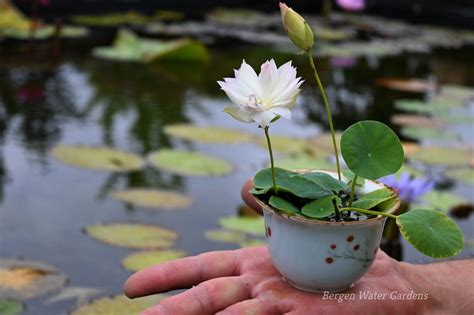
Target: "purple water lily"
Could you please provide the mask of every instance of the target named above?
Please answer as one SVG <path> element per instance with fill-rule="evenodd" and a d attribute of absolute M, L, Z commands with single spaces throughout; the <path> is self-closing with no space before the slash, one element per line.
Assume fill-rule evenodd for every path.
<path fill-rule="evenodd" d="M 336 0 L 336 2 L 340 8 L 341 7 L 344 10 L 352 12 L 356 12 L 364 10 L 366 6 L 366 1 L 364 0 Z"/>
<path fill-rule="evenodd" d="M 432 179 L 428 178 L 421 178 L 413 177 L 408 173 L 404 171 L 399 177 L 395 175 L 391 175 L 381 178 L 380 181 L 398 191 L 401 200 L 410 203 L 414 201 L 418 198 L 432 190 L 434 187 L 435 183 Z"/>

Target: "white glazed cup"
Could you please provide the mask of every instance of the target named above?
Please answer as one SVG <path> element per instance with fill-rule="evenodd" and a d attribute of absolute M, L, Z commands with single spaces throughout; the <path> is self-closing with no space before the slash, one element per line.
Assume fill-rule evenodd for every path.
<path fill-rule="evenodd" d="M 266 237 L 267 243 L 273 264 L 289 284 L 298 289 L 311 292 L 340 292 L 349 288 L 366 273 L 374 261 L 381 239 L 386 217 L 382 216 L 362 221 L 338 222 L 311 220 L 298 216 L 292 216 L 275 210 L 267 204 L 256 198 L 257 202 L 261 205 L 265 219 Z M 364 185 L 360 189 L 360 193 L 367 193 L 385 187 L 382 183 L 366 180 Z M 400 205 L 399 199 L 388 212 L 395 213 Z M 312 172 L 324 172 L 334 177 L 338 176 L 333 172 L 315 170 Z"/>

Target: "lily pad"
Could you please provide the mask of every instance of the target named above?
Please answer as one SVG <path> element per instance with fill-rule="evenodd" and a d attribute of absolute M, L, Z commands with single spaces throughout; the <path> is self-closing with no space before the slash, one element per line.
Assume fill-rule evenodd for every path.
<path fill-rule="evenodd" d="M 71 315 L 107 315 L 116 314 L 139 315 L 145 310 L 157 304 L 161 300 L 168 296 L 162 294 L 133 299 L 129 299 L 124 295 L 120 294 L 112 297 L 105 297 L 94 300 L 90 304 L 80 307 L 72 312 Z"/>
<path fill-rule="evenodd" d="M 435 209 L 444 212 L 446 212 L 459 205 L 470 203 L 467 199 L 449 192 L 443 191 L 439 191 L 435 190 L 428 193 L 422 196 L 418 203 L 428 206 L 427 207 Z"/>
<path fill-rule="evenodd" d="M 341 152 L 345 162 L 351 171 L 360 176 L 367 179 L 375 179 L 395 173 L 400 169 L 404 161 L 404 154 L 402 146 L 396 134 L 387 126 L 381 122 L 368 120 L 355 123 L 345 130 L 341 138 Z"/>
<path fill-rule="evenodd" d="M 107 147 L 98 147 L 63 145 L 57 145 L 52 149 L 51 154 L 53 157 L 62 162 L 67 164 L 83 168 L 87 168 L 96 170 L 124 172 L 141 169 L 145 163 L 142 158 L 134 154 Z"/>
<path fill-rule="evenodd" d="M 116 223 L 112 224 L 99 224 L 90 226 L 85 229 L 85 232 L 92 237 L 104 243 L 116 246 L 131 248 L 145 249 L 166 248 L 171 247 L 177 238 L 177 235 L 175 231 L 165 228 L 152 225 L 129 223 Z"/>
<path fill-rule="evenodd" d="M 139 206 L 152 208 L 165 209 L 179 209 L 188 207 L 191 203 L 191 198 L 187 196 L 173 192 L 169 191 L 162 190 L 144 189 L 131 189 L 129 190 L 121 191 L 113 193 L 112 196 L 117 199 L 127 203 Z"/>
<path fill-rule="evenodd" d="M 250 134 L 236 130 L 225 128 L 212 126 L 208 127 L 202 127 L 186 124 L 165 125 L 164 129 L 165 133 L 170 136 L 180 138 L 185 140 L 208 143 L 231 144 L 249 142 L 253 140 L 254 136 Z"/>
<path fill-rule="evenodd" d="M 132 271 L 138 271 L 152 266 L 158 264 L 168 261 L 184 257 L 186 256 L 186 252 L 179 250 L 153 250 L 151 251 L 142 251 L 130 254 L 122 260 L 122 266 L 126 269 Z"/>
<path fill-rule="evenodd" d="M 311 144 L 308 140 L 300 138 L 291 137 L 283 136 L 271 136 L 272 151 L 273 150 L 282 154 L 295 155 L 308 153 L 313 150 Z M 266 139 L 263 137 L 259 139 L 258 144 L 262 147 L 266 149 L 267 147 Z M 322 155 L 318 155 L 318 156 L 322 157 Z"/>
<path fill-rule="evenodd" d="M 423 93 L 435 90 L 436 86 L 436 82 L 420 79 L 407 79 L 385 78 L 381 78 L 376 80 L 377 85 L 395 90 L 409 92 Z"/>
<path fill-rule="evenodd" d="M 470 168 L 462 168 L 460 169 L 450 169 L 445 172 L 445 175 L 449 178 L 450 178 L 463 182 L 473 185 L 474 185 L 474 169 Z"/>
<path fill-rule="evenodd" d="M 396 222 L 400 229 L 400 231 L 404 238 L 420 252 L 428 256 L 438 258 L 444 258 L 453 256 L 461 252 L 464 246 L 464 237 L 462 232 L 458 226 L 449 218 L 441 212 L 432 210 L 420 209 L 415 209 L 402 214 L 397 217 Z"/>
<path fill-rule="evenodd" d="M 263 236 L 265 233 L 265 228 L 264 221 L 262 217 L 252 217 L 232 216 L 227 217 L 221 217 L 219 220 L 219 225 L 224 228 L 233 231 Z"/>
<path fill-rule="evenodd" d="M 21 302 L 13 300 L 2 299 L 1 301 L 0 299 L 0 315 L 19 315 L 23 313 L 25 309 L 25 307 Z"/>
<path fill-rule="evenodd" d="M 247 239 L 237 244 L 242 248 L 258 246 L 261 246 L 266 244 L 264 240 L 258 239 Z"/>
<path fill-rule="evenodd" d="M 23 300 L 34 298 L 57 290 L 64 286 L 67 280 L 67 276 L 53 266 L 41 262 L 6 258 L 0 259 L 0 298 Z"/>
<path fill-rule="evenodd" d="M 301 212 L 306 216 L 313 218 L 323 218 L 328 216 L 334 213 L 334 206 L 333 202 L 336 197 L 337 196 L 331 195 L 319 199 L 311 202 L 307 204 L 302 208 Z"/>
<path fill-rule="evenodd" d="M 245 240 L 246 238 L 245 233 L 239 231 L 231 230 L 209 230 L 205 232 L 205 237 L 210 240 L 218 242 L 227 243 L 237 243 L 237 244 Z"/>
<path fill-rule="evenodd" d="M 386 188 L 382 188 L 373 191 L 362 196 L 357 200 L 353 202 L 352 206 L 356 208 L 366 209 L 370 209 L 385 201 L 392 198 L 395 194 L 390 190 Z"/>
<path fill-rule="evenodd" d="M 472 152 L 466 149 L 454 148 L 438 147 L 432 146 L 434 147 L 425 147 L 421 150 L 411 155 L 409 158 L 413 160 L 422 162 L 428 164 L 437 164 L 449 166 L 459 166 L 468 165 L 472 157 Z"/>
<path fill-rule="evenodd" d="M 324 133 L 311 140 L 312 146 L 317 154 L 321 151 L 326 152 L 331 155 L 334 155 L 334 149 L 332 139 L 332 137 L 330 133 Z M 339 144 L 342 134 L 341 132 L 336 132 L 335 135 L 336 140 L 336 144 Z"/>
<path fill-rule="evenodd" d="M 400 99 L 402 100 L 396 100 L 394 104 L 395 108 L 401 110 L 409 112 L 413 112 L 422 113 L 432 114 L 441 112 L 445 113 L 446 112 L 446 108 L 442 108 L 435 104 L 418 100 L 404 99 Z"/>
<path fill-rule="evenodd" d="M 420 127 L 408 127 L 406 128 L 402 128 L 401 133 L 404 136 L 408 138 L 420 140 L 432 140 L 430 139 L 439 140 L 453 140 L 457 139 L 457 134 L 453 132 L 449 131 L 445 129 L 439 129 Z"/>
<path fill-rule="evenodd" d="M 406 127 L 425 128 L 433 129 L 434 128 L 441 128 L 446 127 L 444 123 L 440 120 L 436 118 L 429 117 L 420 115 L 406 114 L 396 114 L 391 117 L 391 121 L 392 123 Z"/>
<path fill-rule="evenodd" d="M 95 57 L 112 60 L 120 61 L 143 62 L 149 62 L 157 60 L 195 61 L 207 61 L 208 55 L 206 47 L 200 43 L 196 41 L 188 39 L 181 39 L 164 41 L 160 40 L 142 39 L 136 36 L 133 32 L 122 29 L 118 33 L 113 46 L 109 47 L 98 47 L 94 48 L 92 53 Z"/>
<path fill-rule="evenodd" d="M 154 167 L 178 174 L 183 175 L 208 176 L 220 176 L 228 174 L 232 171 L 233 167 L 230 163 L 222 159 L 194 152 L 167 149 L 163 149 L 150 154 L 147 158 Z"/>
<path fill-rule="evenodd" d="M 269 204 L 276 209 L 283 212 L 290 214 L 295 214 L 300 212 L 300 209 L 298 208 L 290 202 L 289 201 L 277 196 L 271 196 L 269 200 Z"/>

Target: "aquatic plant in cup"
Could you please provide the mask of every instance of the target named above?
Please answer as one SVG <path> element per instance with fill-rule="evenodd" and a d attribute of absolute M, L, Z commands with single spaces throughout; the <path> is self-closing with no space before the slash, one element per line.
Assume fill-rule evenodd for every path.
<path fill-rule="evenodd" d="M 461 252 L 464 243 L 462 233 L 456 224 L 441 212 L 425 209 L 418 209 L 397 215 L 400 199 L 396 191 L 375 180 L 396 173 L 404 162 L 403 148 L 396 134 L 385 124 L 372 120 L 360 121 L 348 127 L 343 133 L 339 144 L 344 161 L 349 170 L 343 173 L 340 166 L 339 155 L 329 104 L 311 52 L 314 42 L 313 31 L 302 17 L 284 4 L 280 4 L 283 23 L 290 39 L 307 56 L 323 99 L 328 118 L 336 160 L 336 170 L 287 170 L 275 167 L 269 131 L 271 126 L 281 118 L 291 119 L 291 110 L 295 105 L 302 82 L 290 61 L 278 67 L 273 60 L 263 63 L 259 75 L 244 60 L 233 78 L 226 78 L 218 83 L 234 105 L 225 109 L 230 116 L 244 123 L 256 123 L 263 131 L 267 141 L 271 167 L 256 172 L 253 180 L 254 188 L 250 191 L 263 209 L 267 241 L 273 264 L 291 285 L 300 289 L 313 292 L 345 290 L 362 277 L 374 261 L 380 242 L 386 218 L 394 218 L 402 234 L 419 252 L 432 257 L 449 257 Z"/>

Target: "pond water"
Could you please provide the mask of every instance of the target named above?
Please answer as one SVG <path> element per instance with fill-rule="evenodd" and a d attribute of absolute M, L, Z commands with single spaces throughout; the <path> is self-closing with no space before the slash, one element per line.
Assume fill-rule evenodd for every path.
<path fill-rule="evenodd" d="M 83 229 L 96 223 L 134 222 L 159 225 L 175 229 L 180 236 L 174 248 L 185 250 L 190 255 L 212 250 L 238 248 L 234 245 L 214 242 L 204 238 L 204 231 L 218 228 L 219 217 L 237 214 L 241 205 L 240 189 L 243 182 L 268 163 L 266 150 L 254 143 L 236 144 L 204 144 L 168 137 L 162 127 L 175 123 L 189 123 L 202 126 L 216 125 L 261 135 L 261 130 L 254 125 L 242 125 L 229 118 L 222 110 L 229 102 L 215 81 L 232 74 L 244 58 L 255 67 L 273 56 L 279 64 L 292 59 L 306 81 L 291 121 L 282 120 L 271 129 L 272 134 L 312 137 L 327 131 L 328 127 L 320 96 L 305 65 L 306 60 L 298 55 L 248 44 L 223 41 L 210 47 L 209 63 L 157 63 L 150 65 L 106 61 L 92 58 L 89 52 L 93 46 L 109 44 L 111 38 L 99 37 L 86 40 L 64 41 L 58 55 L 51 57 L 49 43 L 36 43 L 32 50 L 24 43 L 0 46 L 0 199 L 0 257 L 21 257 L 50 263 L 68 275 L 68 286 L 102 289 L 102 295 L 121 293 L 124 280 L 132 273 L 123 269 L 120 261 L 133 250 L 106 245 L 84 234 Z M 322 58 L 317 62 L 333 109 L 336 129 L 342 130 L 352 123 L 362 119 L 380 120 L 399 130 L 390 120 L 395 113 L 394 100 L 402 98 L 422 98 L 422 94 L 395 91 L 373 84 L 380 77 L 419 78 L 436 78 L 439 82 L 466 85 L 474 85 L 473 47 L 458 49 L 439 49 L 430 54 L 405 54 L 383 58 L 365 57 L 348 61 Z M 149 167 L 139 171 L 120 173 L 95 171 L 66 165 L 52 158 L 49 152 L 57 144 L 106 145 L 143 156 L 155 150 L 166 148 L 187 149 L 220 157 L 232 163 L 235 170 L 229 175 L 218 177 L 196 177 L 175 175 Z M 110 197 L 111 192 L 135 187 L 162 188 L 184 193 L 192 198 L 192 204 L 184 210 L 168 211 L 155 211 L 125 204 Z M 65 314 L 74 308 L 74 299 L 46 305 L 47 298 L 41 297 L 28 301 L 26 314 Z M 403 243 L 403 259 L 412 262 L 427 262 L 431 260 L 416 253 L 410 245 Z M 472 186 L 456 183 L 451 190 L 473 202 Z M 468 239 L 473 239 L 472 217 L 458 220 Z M 467 247 L 461 256 L 473 256 L 473 250 Z"/>

